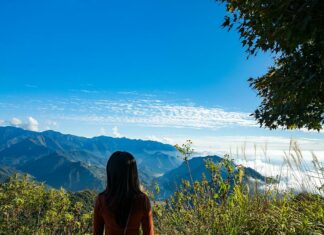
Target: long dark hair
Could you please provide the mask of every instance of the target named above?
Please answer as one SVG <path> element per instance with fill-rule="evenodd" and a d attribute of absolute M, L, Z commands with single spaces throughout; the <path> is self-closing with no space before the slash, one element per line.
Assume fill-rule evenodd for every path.
<path fill-rule="evenodd" d="M 107 188 L 103 193 L 106 197 L 108 208 L 110 212 L 112 212 L 115 218 L 118 225 L 125 227 L 130 211 L 133 198 L 137 195 L 142 193 L 140 189 L 139 182 L 137 166 L 136 161 L 132 154 L 125 152 L 117 151 L 112 154 L 109 159 L 107 163 L 106 169 L 107 177 Z"/>

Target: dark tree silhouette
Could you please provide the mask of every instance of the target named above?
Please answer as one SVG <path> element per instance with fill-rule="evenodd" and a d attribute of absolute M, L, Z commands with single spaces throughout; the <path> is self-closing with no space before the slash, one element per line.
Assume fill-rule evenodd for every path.
<path fill-rule="evenodd" d="M 324 0 L 256 0 L 252 1 L 228 0 L 215 0 L 218 2 L 225 3 L 228 13 L 225 17 L 223 27 L 230 29 L 234 28 L 239 32 L 242 44 L 246 48 L 249 56 L 256 55 L 258 51 L 269 51 L 275 54 L 274 64 L 264 76 L 249 79 L 250 86 L 257 91 L 258 95 L 262 98 L 262 102 L 252 115 L 254 116 L 260 125 L 271 129 L 282 128 L 292 129 L 297 128 L 304 128 L 316 130 L 321 130 L 324 123 L 324 6 Z"/>

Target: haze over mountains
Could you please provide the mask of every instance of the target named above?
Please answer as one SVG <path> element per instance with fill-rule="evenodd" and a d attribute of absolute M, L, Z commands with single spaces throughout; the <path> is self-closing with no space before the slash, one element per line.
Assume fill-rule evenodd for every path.
<path fill-rule="evenodd" d="M 190 183 L 190 177 L 188 173 L 188 168 L 185 162 L 179 166 L 179 167 L 167 172 L 162 176 L 157 178 L 157 183 L 161 186 L 163 190 L 161 190 L 158 196 L 162 198 L 167 198 L 180 187 L 183 180 L 188 180 Z M 216 156 L 207 156 L 205 157 L 196 157 L 189 160 L 188 163 L 192 177 L 194 181 L 198 180 L 199 181 L 203 179 L 203 174 L 207 179 L 211 179 L 211 173 L 205 166 L 205 161 L 211 161 L 217 164 L 221 162 L 223 158 Z M 253 169 L 249 167 L 244 167 L 244 180 L 247 184 L 247 182 L 252 179 L 258 180 L 263 183 L 267 178 L 263 176 L 259 173 Z M 223 179 L 230 178 L 227 171 L 224 167 L 220 167 L 220 174 Z M 233 164 L 233 169 L 237 172 L 236 164 Z"/>
<path fill-rule="evenodd" d="M 151 141 L 133 140 L 125 138 L 115 138 L 103 136 L 88 138 L 62 134 L 54 131 L 34 132 L 12 127 L 0 127 L 0 164 L 8 173 L 16 170 L 27 173 L 35 177 L 36 180 L 44 182 L 49 185 L 55 187 L 63 187 L 69 190 L 76 191 L 87 188 L 101 190 L 105 187 L 105 166 L 108 158 L 113 152 L 118 150 L 131 152 L 136 157 L 141 179 L 147 185 L 155 176 L 163 174 L 167 171 L 179 166 L 181 162 L 176 156 L 176 151 L 173 146 Z"/>
<path fill-rule="evenodd" d="M 177 157 L 177 151 L 173 146 L 153 141 L 147 141 L 122 138 L 115 138 L 104 136 L 89 138 L 63 134 L 53 131 L 35 132 L 9 126 L 7 127 L 0 127 L 0 181 L 3 181 L 7 177 L 15 172 L 27 173 L 34 177 L 37 181 L 43 182 L 50 186 L 57 188 L 62 187 L 71 191 L 77 191 L 85 189 L 103 190 L 105 186 L 105 167 L 108 157 L 116 150 L 127 151 L 133 154 L 137 160 L 141 182 L 148 187 L 157 181 L 159 184 L 164 197 L 166 197 L 176 190 L 182 179 L 188 179 L 187 169 L 181 159 Z M 198 157 L 190 160 L 189 162 L 194 180 L 200 180 L 203 173 L 208 174 L 204 165 L 204 161 L 208 158 Z M 257 172 L 250 168 L 246 168 L 246 175 L 264 181 L 264 177 Z M 208 159 L 218 163 L 222 158 L 215 156 L 209 156 Z"/>

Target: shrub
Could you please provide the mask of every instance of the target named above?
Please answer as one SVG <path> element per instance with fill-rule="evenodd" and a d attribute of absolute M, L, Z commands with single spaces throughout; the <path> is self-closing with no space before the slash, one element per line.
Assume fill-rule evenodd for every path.
<path fill-rule="evenodd" d="M 0 234 L 56 234 L 90 234 L 92 221 L 92 210 L 86 212 L 82 210 L 84 206 L 81 201 L 75 201 L 71 203 L 70 195 L 63 189 L 57 190 L 48 188 L 44 185 L 31 180 L 28 176 L 21 177 L 16 174 L 6 182 L 0 185 Z"/>
<path fill-rule="evenodd" d="M 205 178 L 200 182 L 197 181 L 192 184 L 188 181 L 184 181 L 180 190 L 173 195 L 170 199 L 163 202 L 155 203 L 154 208 L 155 221 L 156 229 L 158 234 L 323 234 L 324 228 L 324 199 L 319 195 L 305 194 L 295 195 L 291 192 L 278 193 L 278 191 L 273 189 L 264 191 L 256 190 L 251 194 L 247 185 L 242 183 L 242 169 L 235 173 L 231 167 L 231 161 L 226 158 L 221 164 L 228 167 L 227 169 L 229 174 L 233 174 L 233 181 L 225 180 L 221 179 L 219 171 L 220 166 L 216 165 L 211 162 L 206 162 L 206 167 L 211 171 L 213 178 L 208 180 Z"/>

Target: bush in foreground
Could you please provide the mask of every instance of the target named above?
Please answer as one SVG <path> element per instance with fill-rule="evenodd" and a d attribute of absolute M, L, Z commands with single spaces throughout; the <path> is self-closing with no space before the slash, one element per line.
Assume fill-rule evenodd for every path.
<path fill-rule="evenodd" d="M 205 176 L 201 182 L 186 181 L 170 199 L 165 201 L 155 201 L 153 207 L 156 234 L 300 234 L 324 234 L 324 200 L 320 195 L 306 194 L 307 193 L 295 195 L 291 192 L 280 192 L 274 189 L 262 190 L 250 190 L 252 186 L 245 183 L 243 168 L 234 169 L 231 161 L 226 158 L 219 165 L 212 162 L 206 162 L 206 166 L 211 172 L 212 178 L 208 180 Z M 76 193 L 69 193 L 64 190 L 51 189 L 42 184 L 32 181 L 27 177 L 15 176 L 10 178 L 7 182 L 0 185 L 0 234 L 92 234 L 92 208 L 96 193 L 88 190 Z M 231 177 L 222 180 L 219 172 L 220 168 L 226 168 Z"/>
<path fill-rule="evenodd" d="M 229 183 L 229 179 L 222 180 L 219 172 L 220 166 L 216 165 L 211 162 L 207 163 L 207 167 L 212 173 L 214 179 L 208 180 L 205 178 L 200 182 L 193 182 L 183 181 L 183 187 L 164 203 L 155 204 L 154 210 L 156 226 L 156 230 L 163 234 L 276 234 L 323 234 L 324 230 L 324 200 L 320 195 L 306 194 L 295 195 L 291 192 L 281 192 L 273 189 L 269 190 L 255 190 L 251 193 L 247 184 L 243 184 L 241 179 L 243 174 L 242 170 L 234 171 L 231 167 L 230 161 L 226 160 L 222 164 L 227 167 L 230 174 L 233 174 L 233 184 Z"/>
<path fill-rule="evenodd" d="M 6 182 L 0 185 L 0 234 L 82 234 L 90 234 L 91 230 L 92 216 L 92 212 L 83 210 L 85 206 L 80 197 L 71 195 L 64 190 L 49 189 L 44 184 L 40 184 L 34 181 L 30 180 L 28 176 L 22 176 L 15 175 Z M 83 194 L 88 195 L 88 190 Z"/>

